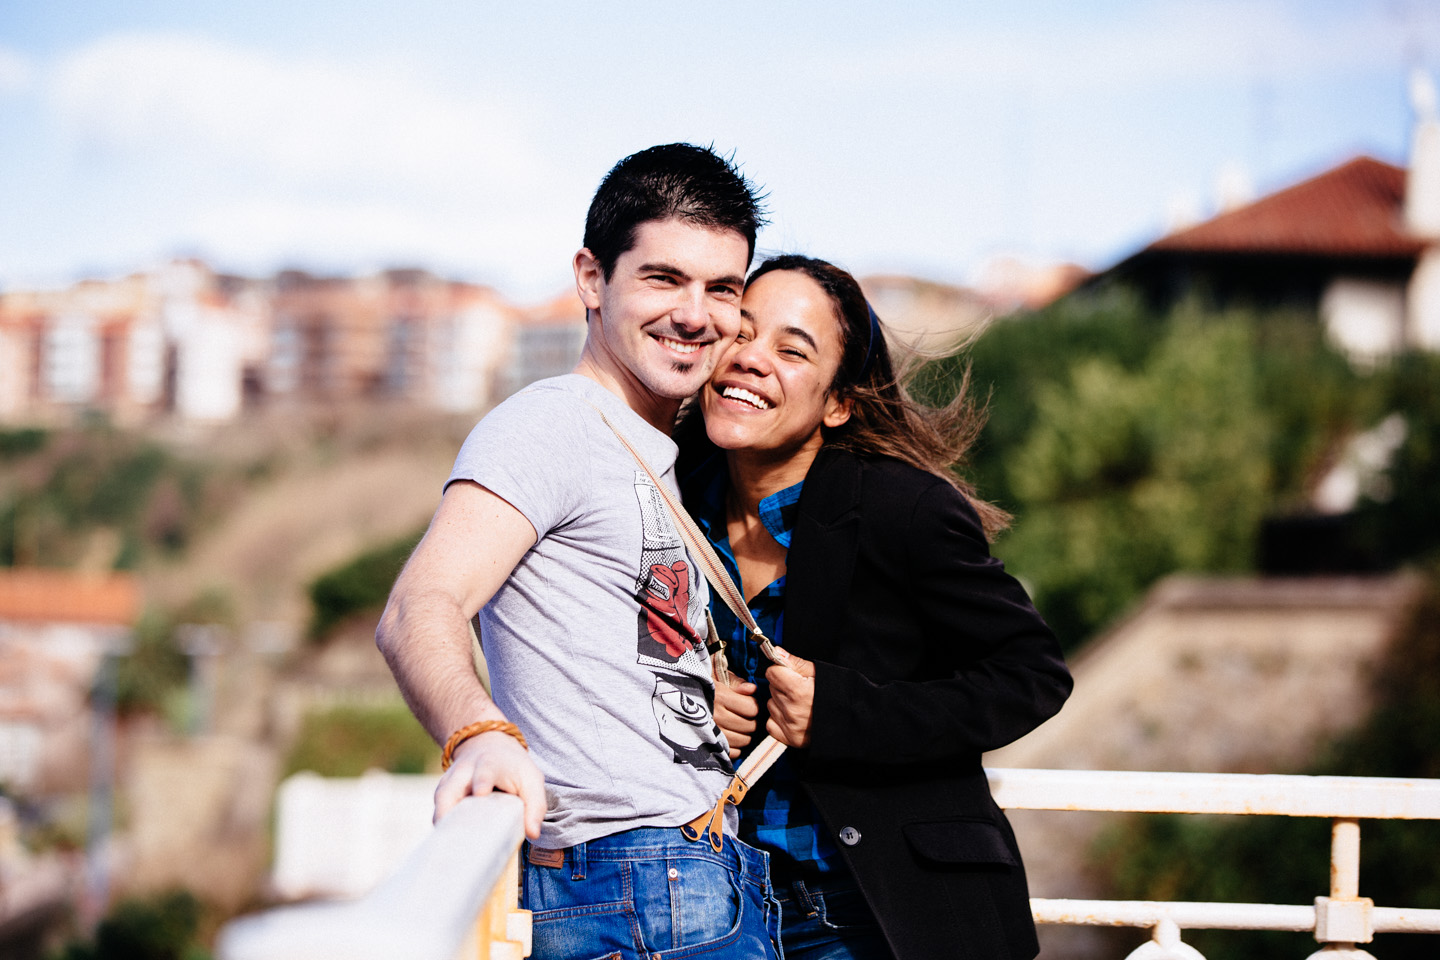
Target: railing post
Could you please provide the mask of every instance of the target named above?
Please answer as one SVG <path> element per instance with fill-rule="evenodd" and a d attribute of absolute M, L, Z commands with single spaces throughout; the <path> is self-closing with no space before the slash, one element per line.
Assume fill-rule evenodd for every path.
<path fill-rule="evenodd" d="M 1181 941 L 1180 928 L 1172 919 L 1167 918 L 1162 920 L 1153 927 L 1152 940 L 1143 944 L 1128 955 L 1126 960 L 1205 960 L 1204 956 L 1192 946 Z"/>
<path fill-rule="evenodd" d="M 1332 823 L 1332 841 L 1330 897 L 1336 899 L 1358 899 L 1360 852 L 1360 831 L 1358 819 L 1335 819 Z"/>
<path fill-rule="evenodd" d="M 1315 939 L 1326 945 L 1310 956 L 1310 960 L 1374 960 L 1372 955 L 1356 945 L 1373 941 L 1373 900 L 1359 897 L 1360 832 L 1358 819 L 1337 818 L 1332 821 L 1332 837 L 1330 897 L 1316 897 L 1316 918 Z"/>
<path fill-rule="evenodd" d="M 507 865 L 477 917 L 475 938 L 476 946 L 475 960 L 521 960 L 531 953 L 531 911 L 519 909 L 519 865 L 518 849 Z"/>

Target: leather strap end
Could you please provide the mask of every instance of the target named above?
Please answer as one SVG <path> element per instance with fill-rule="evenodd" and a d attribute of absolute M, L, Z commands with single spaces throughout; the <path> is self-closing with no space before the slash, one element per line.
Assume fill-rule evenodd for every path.
<path fill-rule="evenodd" d="M 712 819 L 709 828 L 709 843 L 713 850 L 718 854 L 723 852 L 723 813 L 717 813 Z"/>
<path fill-rule="evenodd" d="M 680 828 L 683 836 L 688 840 L 693 842 L 705 836 L 715 853 L 723 852 L 724 807 L 729 791 L 724 795 L 714 808 L 707 811 Z"/>
<path fill-rule="evenodd" d="M 771 640 L 760 633 L 757 632 L 753 635 L 763 655 L 771 662 L 777 662 L 775 654 L 775 648 Z"/>
<path fill-rule="evenodd" d="M 723 812 L 723 807 L 726 802 L 737 805 L 742 801 L 749 788 L 745 781 L 736 775 L 726 789 L 717 808 Z"/>

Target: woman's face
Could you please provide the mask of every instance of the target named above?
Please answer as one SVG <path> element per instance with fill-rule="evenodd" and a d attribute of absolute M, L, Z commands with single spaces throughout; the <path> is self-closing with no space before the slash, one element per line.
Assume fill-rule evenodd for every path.
<path fill-rule="evenodd" d="M 740 334 L 724 355 L 700 399 L 708 435 L 721 449 L 762 451 L 788 455 L 821 443 L 821 427 L 836 427 L 849 420 L 849 402 L 839 400 L 829 391 L 842 358 L 841 330 L 830 298 L 814 280 L 799 271 L 779 270 L 761 276 L 744 291 Z"/>

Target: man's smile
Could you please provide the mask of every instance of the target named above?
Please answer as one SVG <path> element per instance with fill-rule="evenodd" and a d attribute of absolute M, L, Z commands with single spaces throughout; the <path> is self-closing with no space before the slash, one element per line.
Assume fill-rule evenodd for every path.
<path fill-rule="evenodd" d="M 662 345 L 675 352 L 686 355 L 695 354 L 704 344 L 698 341 L 683 341 L 657 335 L 655 337 Z"/>

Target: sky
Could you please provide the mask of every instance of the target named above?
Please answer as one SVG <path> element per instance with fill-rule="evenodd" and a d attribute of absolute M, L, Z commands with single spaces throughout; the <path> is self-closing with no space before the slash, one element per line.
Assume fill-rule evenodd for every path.
<path fill-rule="evenodd" d="M 50 287 L 149 268 L 172 256 L 200 256 L 222 271 L 259 276 L 290 267 L 343 275 L 407 265 L 490 285 L 523 302 L 566 290 L 590 195 L 613 162 L 651 144 L 683 140 L 716 146 L 766 192 L 771 221 L 759 239 L 761 252 L 801 252 L 834 260 L 861 274 L 900 272 L 952 283 L 979 283 L 998 257 L 1042 263 L 1066 259 L 1099 270 L 1159 236 L 1176 217 L 1212 215 L 1220 193 L 1270 192 L 1361 153 L 1404 164 L 1411 123 L 1406 78 L 1418 66 L 1440 79 L 1440 4 L 1410 0 L 1143 0 L 893 3 L 495 3 L 484 0 L 230 0 L 0 0 L 0 289 Z"/>

